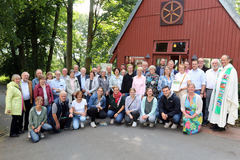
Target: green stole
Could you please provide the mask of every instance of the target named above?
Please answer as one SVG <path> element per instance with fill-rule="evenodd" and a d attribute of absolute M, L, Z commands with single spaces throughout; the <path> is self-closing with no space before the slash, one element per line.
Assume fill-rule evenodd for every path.
<path fill-rule="evenodd" d="M 220 88 L 216 103 L 216 107 L 215 112 L 216 114 L 220 114 L 221 110 L 222 103 L 223 97 L 225 90 L 230 74 L 233 67 L 229 67 L 231 68 L 228 68 L 222 77 L 221 83 L 220 84 Z M 215 101 L 216 93 L 217 84 L 220 72 L 221 72 L 221 69 L 219 69 L 219 70 L 216 81 L 215 85 L 214 96 L 213 102 L 216 102 Z M 213 103 L 213 106 L 212 111 L 214 107 L 214 103 Z"/>

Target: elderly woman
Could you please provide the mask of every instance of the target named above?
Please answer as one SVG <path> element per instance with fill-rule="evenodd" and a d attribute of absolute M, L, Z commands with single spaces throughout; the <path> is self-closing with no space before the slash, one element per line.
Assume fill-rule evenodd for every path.
<path fill-rule="evenodd" d="M 155 73 L 156 69 L 157 68 L 153 65 L 151 65 L 148 70 L 149 70 L 150 74 L 147 74 L 146 79 L 146 88 L 151 88 L 153 91 L 153 95 L 156 99 L 158 95 L 158 91 L 157 89 L 158 85 L 159 75 Z"/>
<path fill-rule="evenodd" d="M 121 76 L 120 73 L 120 69 L 118 68 L 114 68 L 113 73 L 114 71 L 114 75 L 112 76 L 111 77 L 109 82 L 109 86 L 112 90 L 113 92 L 113 87 L 116 86 L 118 86 L 121 91 L 121 89 L 123 78 L 122 74 Z"/>
<path fill-rule="evenodd" d="M 114 118 L 117 123 L 121 123 L 123 119 L 124 115 L 125 98 L 120 91 L 118 86 L 114 86 L 113 89 L 114 89 L 113 91 L 113 95 L 110 96 L 109 103 L 109 109 L 107 113 L 107 115 L 111 120 L 110 119 L 110 124 L 114 124 Z"/>
<path fill-rule="evenodd" d="M 191 81 L 190 75 L 189 75 L 185 72 L 186 70 L 186 68 L 184 64 L 179 64 L 179 73 L 176 74 L 175 79 L 176 80 L 180 82 L 180 87 L 178 91 L 174 91 L 179 99 L 181 100 L 182 96 L 186 94 L 187 94 L 187 85 L 192 82 Z"/>
<path fill-rule="evenodd" d="M 80 90 L 80 87 L 77 77 L 75 77 L 75 72 L 74 70 L 70 70 L 70 76 L 66 78 L 66 86 L 67 98 L 69 99 L 69 103 L 73 103 L 71 102 L 75 99 L 76 93 L 76 92 Z"/>
<path fill-rule="evenodd" d="M 34 143 L 38 142 L 40 139 L 41 138 L 44 138 L 43 132 L 52 130 L 52 126 L 48 124 L 47 123 L 47 110 L 43 105 L 42 107 L 43 102 L 43 98 L 40 96 L 39 96 L 35 98 L 35 100 L 36 106 L 31 108 L 29 116 L 29 124 L 28 129 L 30 134 L 28 134 L 28 138 L 31 138 Z M 40 134 L 40 138 L 39 138 L 39 134 Z"/>
<path fill-rule="evenodd" d="M 86 97 L 87 102 L 89 102 L 91 96 L 96 93 L 99 86 L 98 80 L 99 79 L 95 78 L 95 73 L 92 71 L 91 71 L 89 76 L 91 77 L 89 78 L 85 81 L 85 93 L 84 93 Z"/>
<path fill-rule="evenodd" d="M 153 127 L 154 125 L 154 124 L 156 117 L 155 115 L 157 107 L 157 100 L 153 95 L 153 90 L 150 88 L 148 88 L 146 92 L 146 95 L 148 96 L 143 97 L 141 104 L 141 108 L 140 123 L 143 123 L 144 126 L 147 126 L 147 121 L 149 121 L 150 122 L 149 127 Z"/>
<path fill-rule="evenodd" d="M 134 88 L 136 91 L 136 95 L 140 97 L 142 99 L 144 95 L 146 90 L 146 85 L 145 87 L 146 83 L 146 77 L 142 75 L 142 69 L 143 71 L 142 67 L 138 67 L 137 72 L 137 77 L 136 75 L 133 79 L 132 88 Z"/>
<path fill-rule="evenodd" d="M 52 91 L 50 85 L 46 83 L 46 77 L 42 75 L 42 76 L 39 77 L 39 84 L 36 85 L 34 91 L 34 99 L 35 99 L 39 96 L 43 98 L 43 103 L 41 104 L 47 108 L 47 114 L 49 115 L 51 109 L 50 105 L 53 103 L 54 99 Z M 50 120 L 48 117 L 48 122 L 50 122 Z"/>
<path fill-rule="evenodd" d="M 96 126 L 95 119 L 98 118 L 103 119 L 107 117 L 107 113 L 104 110 L 104 109 L 106 106 L 106 99 L 103 94 L 104 91 L 102 87 L 100 87 L 97 89 L 97 93 L 91 96 L 90 100 L 88 104 L 88 108 L 87 113 L 91 118 L 91 127 L 96 128 Z"/>
<path fill-rule="evenodd" d="M 137 120 L 140 115 L 141 100 L 139 96 L 138 98 L 136 95 L 136 90 L 134 88 L 130 88 L 129 93 L 130 91 L 130 96 L 127 97 L 125 101 L 125 112 L 126 110 L 125 119 L 125 123 L 130 124 L 132 123 L 132 127 L 136 127 L 137 125 Z"/>
<path fill-rule="evenodd" d="M 11 79 L 13 81 L 7 84 L 6 103 L 5 114 L 7 114 L 12 115 L 12 119 L 10 131 L 10 137 L 19 137 L 18 133 L 19 134 L 25 133 L 21 130 L 23 119 L 22 115 L 23 113 L 24 107 L 24 103 L 22 95 L 20 88 L 20 83 L 21 79 L 19 75 L 18 74 L 14 74 Z"/>
<path fill-rule="evenodd" d="M 77 91 L 75 95 L 76 99 L 72 102 L 72 107 L 74 115 L 73 118 L 73 129 L 76 130 L 79 128 L 79 119 L 81 122 L 81 128 L 84 128 L 84 122 L 86 121 L 87 105 L 87 101 L 82 97 L 84 96 L 82 91 Z M 75 77 L 75 72 L 74 75 Z"/>
<path fill-rule="evenodd" d="M 109 100 L 110 89 L 109 84 L 109 80 L 106 75 L 106 70 L 101 70 L 100 75 L 98 78 L 99 87 L 102 87 L 104 91 L 103 94 L 105 96 L 106 100 L 106 106 L 108 106 Z M 107 113 L 108 107 L 105 107 L 104 111 L 105 110 Z"/>
<path fill-rule="evenodd" d="M 189 134 L 187 135 L 195 134 L 199 132 L 201 128 L 203 116 L 202 118 L 202 107 L 203 105 L 202 98 L 198 95 L 194 93 L 195 88 L 195 84 L 193 83 L 189 83 L 188 86 L 187 91 L 188 89 L 188 94 L 182 96 L 181 101 L 181 110 L 184 116 L 183 117 L 183 132 Z"/>

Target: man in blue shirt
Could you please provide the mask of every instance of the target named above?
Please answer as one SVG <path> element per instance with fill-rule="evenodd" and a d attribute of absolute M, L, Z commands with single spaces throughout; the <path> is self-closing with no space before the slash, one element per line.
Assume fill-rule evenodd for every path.
<path fill-rule="evenodd" d="M 74 68 L 75 73 L 75 77 L 81 74 L 78 70 L 79 69 L 78 65 L 74 65 L 73 70 Z"/>
<path fill-rule="evenodd" d="M 204 71 L 202 71 L 202 70 L 198 68 L 198 60 L 193 60 L 192 63 L 192 67 L 193 69 L 189 71 L 189 73 L 187 74 L 189 74 L 191 78 L 191 82 L 195 84 L 196 88 L 195 89 L 195 93 L 201 96 L 201 98 L 203 98 L 203 94 L 205 91 L 206 80 Z"/>
<path fill-rule="evenodd" d="M 39 82 L 39 78 L 42 74 L 42 70 L 41 69 L 37 69 L 36 72 L 36 79 L 35 77 L 32 81 L 32 89 L 33 91 L 35 87 Z"/>
<path fill-rule="evenodd" d="M 56 78 L 52 80 L 51 85 L 52 83 L 52 90 L 54 98 L 55 99 L 59 97 L 59 93 L 62 91 L 66 91 L 66 85 L 64 80 L 62 79 L 60 79 L 61 73 L 58 69 L 56 72 L 55 70 L 55 74 Z"/>
<path fill-rule="evenodd" d="M 78 75 L 77 78 L 79 82 L 80 88 L 80 89 L 84 94 L 85 92 L 85 82 L 89 77 L 90 76 L 86 75 L 86 69 L 85 68 L 81 68 L 81 75 Z"/>

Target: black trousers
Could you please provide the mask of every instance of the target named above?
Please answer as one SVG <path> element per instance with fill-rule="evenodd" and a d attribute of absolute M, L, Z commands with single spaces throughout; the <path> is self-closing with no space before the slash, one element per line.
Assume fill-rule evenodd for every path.
<path fill-rule="evenodd" d="M 24 101 L 24 102 L 26 110 L 24 114 L 25 114 L 24 119 L 24 130 L 28 130 L 29 118 L 29 114 L 31 107 L 32 109 L 32 103 L 31 105 L 30 100 L 28 100 Z"/>
<path fill-rule="evenodd" d="M 107 113 L 103 110 L 100 110 L 98 113 L 98 108 L 96 107 L 90 107 L 87 111 L 88 116 L 92 117 L 91 118 L 91 122 L 94 122 L 96 118 L 103 119 L 105 119 L 107 117 Z"/>
<path fill-rule="evenodd" d="M 19 128 L 21 127 L 20 122 L 20 118 L 23 116 L 17 115 L 12 115 L 12 119 L 10 131 L 10 135 L 17 134 L 19 133 Z"/>
<path fill-rule="evenodd" d="M 107 97 L 105 94 L 106 102 L 106 106 L 103 110 L 107 113 L 108 112 L 109 100 L 109 94 Z"/>
<path fill-rule="evenodd" d="M 140 115 L 139 111 L 133 111 L 134 112 L 131 112 L 132 117 L 133 115 L 133 119 L 130 118 L 129 115 L 125 114 L 125 123 L 131 123 L 132 121 L 137 122 L 137 120 Z"/>
<path fill-rule="evenodd" d="M 62 114 L 62 117 L 59 122 L 60 124 L 60 129 L 56 129 L 56 127 L 55 129 L 56 125 L 55 121 L 51 122 L 52 130 L 56 133 L 58 133 L 62 131 L 60 130 L 66 128 L 64 127 L 69 128 L 71 126 L 72 118 L 69 118 L 69 113 L 70 115 L 69 111 L 66 111 L 66 112 Z"/>

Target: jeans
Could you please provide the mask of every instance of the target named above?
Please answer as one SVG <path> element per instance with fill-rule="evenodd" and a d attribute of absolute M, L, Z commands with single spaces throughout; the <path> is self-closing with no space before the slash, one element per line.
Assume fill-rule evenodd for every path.
<path fill-rule="evenodd" d="M 25 113 L 24 126 L 24 130 L 28 130 L 29 118 L 29 114 L 31 107 L 32 109 L 32 103 L 31 105 L 30 100 L 25 100 L 24 102 L 26 110 Z"/>
<path fill-rule="evenodd" d="M 72 118 L 69 118 L 69 113 L 70 115 L 69 111 L 66 111 L 66 112 L 62 114 L 62 118 L 65 117 L 67 118 L 62 119 L 61 118 L 59 122 L 60 124 L 60 128 L 58 129 L 54 128 L 56 127 L 56 125 L 55 121 L 51 123 L 52 128 L 53 132 L 58 133 L 62 132 L 61 131 L 61 129 L 65 128 L 63 127 L 69 128 L 71 124 L 72 120 Z"/>
<path fill-rule="evenodd" d="M 94 122 L 96 118 L 104 119 L 107 117 L 107 113 L 103 110 L 100 110 L 98 113 L 98 108 L 96 107 L 90 107 L 87 112 L 88 116 L 92 117 L 91 118 L 91 122 Z"/>
<path fill-rule="evenodd" d="M 34 143 L 38 142 L 40 140 L 39 135 L 39 134 L 33 131 L 33 130 L 31 131 L 30 132 L 31 138 Z M 40 130 L 41 133 L 48 131 L 50 131 L 52 128 L 52 126 L 48 124 L 43 124 L 41 128 L 41 132 Z"/>
<path fill-rule="evenodd" d="M 201 92 L 202 91 L 194 91 L 194 93 L 198 94 L 199 96 Z"/>
<path fill-rule="evenodd" d="M 142 118 L 142 114 L 140 117 L 140 123 L 144 123 L 148 121 L 151 123 L 154 123 L 156 118 L 156 116 L 154 115 L 150 115 L 147 119 L 143 120 Z"/>
<path fill-rule="evenodd" d="M 133 115 L 133 119 L 131 119 L 129 115 L 125 114 L 125 123 L 131 123 L 132 121 L 137 122 L 137 120 L 140 115 L 139 111 L 133 111 L 134 112 L 131 112 L 132 117 Z"/>
<path fill-rule="evenodd" d="M 54 96 L 54 100 L 58 98 L 60 96 L 58 95 L 52 95 Z"/>
<path fill-rule="evenodd" d="M 47 109 L 47 121 L 49 125 L 51 121 L 50 120 L 50 116 L 49 116 L 51 109 L 52 108 L 48 105 L 44 107 L 48 108 Z"/>
<path fill-rule="evenodd" d="M 169 118 L 172 118 L 173 119 L 173 123 L 175 124 L 179 124 L 182 117 L 182 113 L 180 110 L 180 112 L 176 114 L 172 117 L 168 117 L 166 120 L 163 120 L 161 114 L 159 113 L 161 121 L 162 120 L 164 121 L 162 122 L 169 123 Z M 165 111 L 163 111 L 166 115 L 168 112 L 164 110 Z"/>
<path fill-rule="evenodd" d="M 86 97 L 87 104 L 89 102 L 90 98 L 90 96 L 88 94 Z"/>
<path fill-rule="evenodd" d="M 81 122 L 85 122 L 86 120 L 86 116 L 76 115 L 74 115 L 73 118 L 73 129 L 75 129 L 75 130 L 79 128 L 79 119 Z"/>
<path fill-rule="evenodd" d="M 125 94 L 125 98 L 126 98 L 131 94 L 127 93 L 123 93 Z"/>
<path fill-rule="evenodd" d="M 121 123 L 123 119 L 125 112 L 124 114 L 124 109 L 122 112 L 118 114 L 118 115 L 115 119 L 115 120 L 117 123 Z M 107 112 L 107 116 L 112 119 L 114 118 L 114 114 L 118 113 L 117 112 L 112 110 L 110 110 Z"/>

